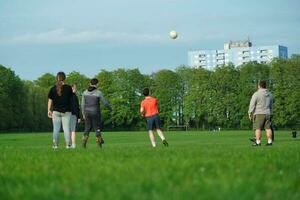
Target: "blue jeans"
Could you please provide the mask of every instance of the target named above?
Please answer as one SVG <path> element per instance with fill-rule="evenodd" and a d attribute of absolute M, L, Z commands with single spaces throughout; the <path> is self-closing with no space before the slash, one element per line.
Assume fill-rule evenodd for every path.
<path fill-rule="evenodd" d="M 61 127 L 61 123 L 63 128 L 64 133 L 64 137 L 65 139 L 66 145 L 69 145 L 70 143 L 70 124 L 71 112 L 61 113 L 62 112 L 53 111 L 52 117 L 53 125 L 53 141 L 56 145 L 58 144 L 59 134 Z"/>

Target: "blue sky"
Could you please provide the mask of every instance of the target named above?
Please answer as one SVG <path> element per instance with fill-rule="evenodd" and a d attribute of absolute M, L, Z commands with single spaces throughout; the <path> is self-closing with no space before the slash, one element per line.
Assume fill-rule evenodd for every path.
<path fill-rule="evenodd" d="M 280 44 L 289 47 L 289 56 L 293 53 L 300 53 L 300 0 L 264 0 L 253 0 L 249 1 L 235 0 L 217 0 L 213 1 L 187 0 L 153 0 L 149 1 L 137 0 L 0 0 L 0 64 L 11 68 L 23 79 L 34 80 L 46 72 L 55 73 L 62 70 L 68 73 L 72 71 L 78 71 L 90 77 L 98 73 L 101 69 L 112 70 L 119 68 L 139 68 L 142 73 L 149 74 L 160 69 L 173 69 L 182 64 L 187 64 L 187 54 L 188 50 L 205 49 L 218 49 L 223 48 L 223 43 L 232 40 L 242 40 L 250 37 L 254 45 L 269 45 Z M 167 34 L 172 30 L 176 30 L 180 34 L 177 40 L 171 40 Z"/>

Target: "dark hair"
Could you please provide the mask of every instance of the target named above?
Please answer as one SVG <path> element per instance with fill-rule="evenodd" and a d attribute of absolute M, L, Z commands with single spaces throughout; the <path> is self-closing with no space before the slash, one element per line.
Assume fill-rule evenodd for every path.
<path fill-rule="evenodd" d="M 92 80 L 91 78 L 90 84 L 93 85 L 97 85 L 99 81 L 97 80 L 99 79 L 94 78 Z"/>
<path fill-rule="evenodd" d="M 260 80 L 258 84 L 261 88 L 266 88 L 266 81 L 262 80 Z"/>
<path fill-rule="evenodd" d="M 145 88 L 143 91 L 144 96 L 149 96 L 149 88 Z"/>
<path fill-rule="evenodd" d="M 64 81 L 66 78 L 66 76 L 64 72 L 58 72 L 56 78 L 57 79 L 56 88 L 58 96 L 61 96 L 62 94 Z"/>

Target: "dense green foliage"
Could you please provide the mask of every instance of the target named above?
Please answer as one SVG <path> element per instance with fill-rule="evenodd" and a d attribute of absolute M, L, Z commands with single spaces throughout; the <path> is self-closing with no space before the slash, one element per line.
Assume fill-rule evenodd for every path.
<path fill-rule="evenodd" d="M 142 75 L 138 69 L 127 70 L 121 69 L 110 71 L 103 70 L 94 76 L 100 80 L 100 88 L 113 107 L 113 112 L 109 113 L 106 109 L 102 109 L 102 124 L 104 129 L 115 130 L 136 130 L 144 128 L 144 121 L 139 114 L 139 106 L 142 99 L 142 91 L 144 87 L 150 87 L 153 96 L 159 99 L 160 115 L 164 126 L 188 124 L 191 128 L 200 129 L 214 129 L 218 127 L 229 129 L 249 129 L 252 123 L 248 120 L 247 111 L 251 96 L 256 89 L 258 80 L 264 79 L 268 81 L 268 86 L 275 97 L 273 122 L 277 128 L 296 128 L 300 126 L 300 55 L 294 55 L 289 59 L 285 60 L 275 59 L 269 64 L 260 64 L 256 62 L 247 63 L 237 68 L 230 64 L 216 68 L 213 72 L 201 68 L 197 69 L 184 66 L 178 67 L 175 71 L 167 70 L 161 70 L 150 75 Z M 49 88 L 55 84 L 55 76 L 47 73 L 34 81 L 23 81 L 11 70 L 0 65 L 0 131 L 15 130 L 46 131 L 51 129 L 51 122 L 47 117 L 47 95 Z M 84 90 L 88 87 L 89 78 L 77 72 L 71 72 L 67 77 L 67 84 L 77 84 L 79 99 Z"/>
<path fill-rule="evenodd" d="M 256 200 L 265 199 L 280 200 L 284 199 L 293 200 L 300 200 L 300 152 L 299 139 L 292 139 L 288 132 L 277 132 L 275 144 L 271 147 L 252 147 L 247 138 L 253 134 L 249 132 L 221 132 L 217 133 L 211 132 L 175 132 L 165 133 L 170 145 L 167 149 L 160 143 L 156 149 L 152 149 L 146 132 L 104 133 L 106 143 L 102 149 L 96 148 L 94 136 L 90 138 L 87 149 L 78 148 L 74 150 L 65 150 L 62 145 L 55 151 L 51 149 L 52 140 L 50 134 L 0 134 L 0 196 L 2 200 L 53 199 L 108 199 L 154 200 L 167 199 L 219 199 Z"/>

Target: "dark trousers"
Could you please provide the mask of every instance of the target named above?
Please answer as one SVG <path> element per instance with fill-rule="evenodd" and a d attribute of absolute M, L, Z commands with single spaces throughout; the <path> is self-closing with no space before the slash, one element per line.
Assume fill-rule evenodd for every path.
<path fill-rule="evenodd" d="M 96 136 L 100 136 L 101 135 L 100 128 L 100 114 L 94 114 L 86 113 L 85 116 L 85 126 L 84 135 L 89 136 L 89 132 L 93 129 L 96 133 Z"/>

